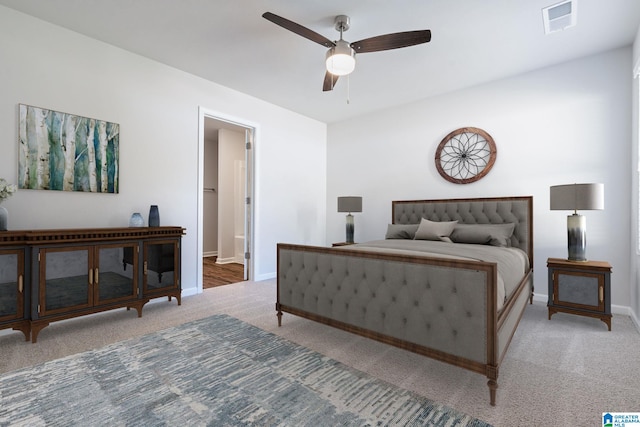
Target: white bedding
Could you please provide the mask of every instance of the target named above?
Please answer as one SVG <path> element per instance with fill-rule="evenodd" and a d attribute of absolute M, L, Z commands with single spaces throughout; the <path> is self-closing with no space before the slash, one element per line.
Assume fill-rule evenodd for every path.
<path fill-rule="evenodd" d="M 517 248 L 470 244 L 450 243 L 440 241 L 397 239 L 389 239 L 385 240 L 378 240 L 341 247 L 340 250 L 363 250 L 367 251 L 439 258 L 463 259 L 497 263 L 498 270 L 497 309 L 500 310 L 509 296 L 514 292 L 529 268 L 529 260 L 525 252 Z"/>

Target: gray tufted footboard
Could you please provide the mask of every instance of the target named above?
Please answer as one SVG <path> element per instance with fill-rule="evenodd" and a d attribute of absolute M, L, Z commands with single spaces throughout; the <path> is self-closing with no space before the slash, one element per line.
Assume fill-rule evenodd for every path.
<path fill-rule="evenodd" d="M 287 312 L 344 329 L 480 373 L 487 375 L 491 394 L 491 405 L 495 403 L 499 362 L 513 333 L 531 291 L 529 280 L 523 281 L 511 306 L 516 303 L 517 319 L 509 321 L 503 320 L 504 331 L 499 330 L 496 303 L 497 268 L 495 264 L 472 261 L 447 260 L 419 257 L 373 254 L 369 252 L 283 244 L 278 244 L 278 283 L 276 308 L 280 325 L 282 312 Z"/>
<path fill-rule="evenodd" d="M 483 374 L 488 378 L 491 405 L 495 405 L 499 366 L 505 354 L 527 302 L 532 298 L 533 288 L 532 270 L 528 271 L 517 288 L 498 313 L 496 300 L 497 265 L 492 263 L 444 258 L 379 253 L 350 249 L 330 248 L 285 244 L 278 244 L 277 296 L 276 309 L 280 326 L 284 311 L 349 331 Z M 531 211 L 531 199 L 527 197 L 529 215 Z M 530 217 L 526 224 L 531 232 Z"/>

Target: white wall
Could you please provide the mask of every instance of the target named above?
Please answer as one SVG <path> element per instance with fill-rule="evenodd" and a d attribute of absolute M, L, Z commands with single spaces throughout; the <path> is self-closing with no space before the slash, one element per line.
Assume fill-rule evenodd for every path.
<path fill-rule="evenodd" d="M 631 238 L 632 246 L 630 256 L 632 269 L 631 274 L 632 281 L 631 286 L 630 303 L 632 310 L 635 314 L 634 320 L 639 329 L 640 327 L 640 262 L 638 250 L 640 243 L 638 240 L 639 195 L 640 157 L 639 149 L 640 141 L 640 37 L 640 29 L 639 27 L 633 46 L 633 60 L 635 77 L 633 83 L 632 127 L 633 129 L 631 162 L 632 196 Z"/>
<path fill-rule="evenodd" d="M 3 203 L 9 211 L 9 229 L 127 226 L 131 212 L 147 213 L 150 204 L 159 204 L 162 225 L 181 225 L 188 229 L 183 244 L 183 286 L 186 295 L 197 290 L 197 222 L 198 106 L 256 124 L 255 160 L 255 278 L 259 280 L 275 276 L 276 242 L 315 244 L 344 240 L 344 215 L 336 212 L 336 198 L 340 195 L 363 195 L 363 212 L 355 215 L 357 241 L 383 237 L 391 215 L 391 199 L 483 196 L 534 195 L 535 208 L 535 293 L 543 298 L 546 293 L 546 257 L 566 255 L 565 213 L 548 211 L 548 187 L 555 184 L 595 181 L 605 183 L 605 212 L 588 212 L 588 258 L 609 260 L 613 266 L 613 305 L 627 308 L 633 294 L 636 314 L 640 305 L 635 276 L 629 264 L 635 249 L 629 239 L 633 210 L 629 196 L 636 174 L 629 159 L 632 148 L 631 48 L 621 49 L 329 126 L 328 139 L 326 125 L 210 82 L 0 6 L 0 176 L 14 181 L 17 175 L 17 104 L 23 103 L 116 122 L 121 125 L 120 158 L 120 195 L 22 190 Z M 461 126 L 477 126 L 491 133 L 498 146 L 498 159 L 492 171 L 481 181 L 463 186 L 447 183 L 436 172 L 433 157 L 438 143 L 450 131 Z M 637 41 L 633 49 L 637 59 L 640 45 Z"/>
<path fill-rule="evenodd" d="M 120 123 L 120 193 L 116 195 L 46 191 L 22 190 L 2 204 L 9 210 L 9 228 L 15 229 L 127 226 L 131 212 L 147 212 L 151 204 L 159 204 L 161 225 L 180 225 L 187 229 L 182 252 L 182 284 L 185 295 L 197 291 L 198 246 L 198 153 L 199 107 L 244 119 L 258 128 L 255 144 L 255 244 L 253 250 L 256 280 L 275 276 L 276 242 L 283 241 L 323 244 L 325 240 L 326 125 L 202 79 L 0 6 L 0 176 L 14 182 L 17 176 L 18 104 L 22 103 Z"/>
<path fill-rule="evenodd" d="M 344 234 L 344 218 L 335 208 L 337 195 L 363 195 L 363 212 L 355 215 L 357 241 L 383 238 L 391 216 L 391 200 L 526 195 L 534 195 L 534 264 L 536 297 L 546 301 L 547 287 L 546 258 L 567 257 L 566 212 L 549 210 L 549 189 L 550 185 L 580 182 L 600 182 L 605 184 L 605 211 L 586 211 L 588 232 L 587 255 L 590 259 L 608 261 L 613 265 L 612 285 L 612 303 L 624 312 L 630 301 L 630 250 L 631 174 L 629 158 L 631 151 L 631 48 L 625 48 L 429 99 L 409 105 L 330 125 L 328 129 L 327 241 L 341 241 Z M 481 180 L 467 185 L 452 184 L 440 177 L 434 163 L 435 150 L 443 137 L 453 130 L 465 126 L 479 127 L 491 134 L 497 145 L 497 160 L 491 172 Z"/>

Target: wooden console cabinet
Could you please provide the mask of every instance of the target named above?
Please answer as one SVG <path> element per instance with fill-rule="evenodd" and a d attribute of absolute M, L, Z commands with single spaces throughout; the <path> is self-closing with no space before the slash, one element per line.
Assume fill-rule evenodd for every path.
<path fill-rule="evenodd" d="M 549 320 L 555 312 L 561 312 L 598 318 L 608 326 L 608 330 L 611 331 L 611 283 L 610 278 L 612 266 L 607 262 L 601 261 L 594 261 L 578 262 L 555 258 L 549 258 L 547 262 L 548 270 L 548 314 Z"/>
<path fill-rule="evenodd" d="M 21 247 L 5 248 L 0 247 L 0 329 L 9 328 L 22 331 L 28 338 L 30 334 L 30 323 L 25 313 L 28 312 L 27 304 L 28 300 L 28 290 L 25 286 L 25 249 Z"/>
<path fill-rule="evenodd" d="M 27 339 L 35 343 L 39 332 L 51 322 L 117 308 L 135 308 L 141 318 L 143 306 L 151 299 L 166 296 L 170 301 L 174 296 L 181 305 L 180 265 L 181 261 L 181 238 L 185 230 L 179 227 L 65 229 L 0 232 L 0 329 L 9 328 L 22 331 Z"/>

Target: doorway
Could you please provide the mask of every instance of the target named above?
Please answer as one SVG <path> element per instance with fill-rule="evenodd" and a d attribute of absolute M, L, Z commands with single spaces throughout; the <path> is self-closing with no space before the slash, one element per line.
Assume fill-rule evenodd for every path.
<path fill-rule="evenodd" d="M 199 156 L 200 160 L 199 187 L 199 241 L 199 292 L 209 287 L 252 279 L 253 269 L 251 256 L 252 238 L 253 152 L 254 128 L 231 119 L 200 109 L 200 137 Z"/>

